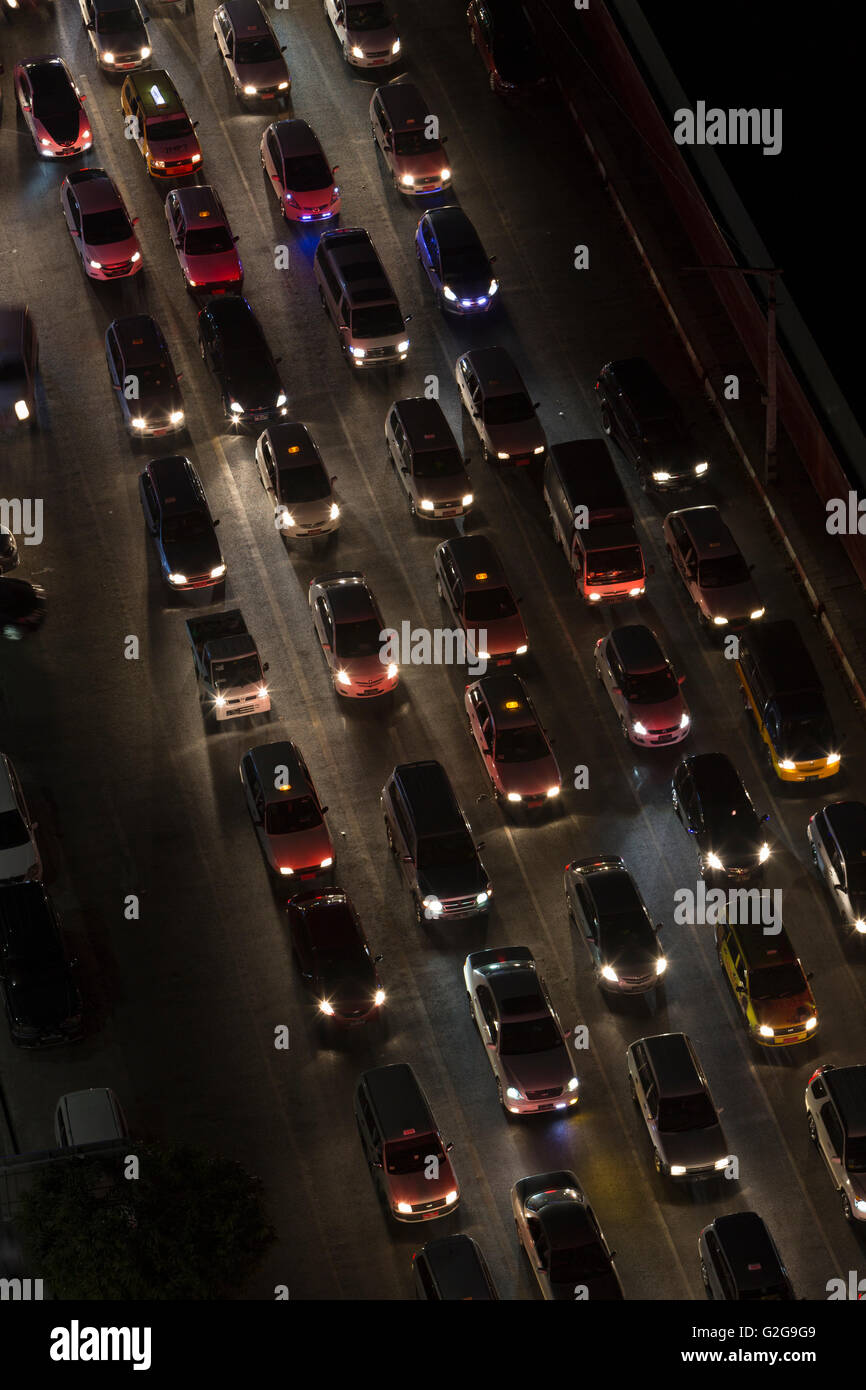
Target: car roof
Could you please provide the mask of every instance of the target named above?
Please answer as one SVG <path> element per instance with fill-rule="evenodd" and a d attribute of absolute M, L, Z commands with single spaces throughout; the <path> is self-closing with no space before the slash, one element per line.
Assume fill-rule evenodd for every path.
<path fill-rule="evenodd" d="M 573 1248 L 573 1247 L 597 1242 L 598 1235 L 589 1219 L 585 1204 L 573 1199 L 546 1202 L 535 1215 L 540 1222 L 552 1250 Z"/>
<path fill-rule="evenodd" d="M 94 214 L 123 206 L 120 196 L 109 175 L 103 170 L 92 170 L 92 178 L 72 183 L 78 203 L 83 214 Z"/>
<path fill-rule="evenodd" d="M 375 616 L 375 606 L 371 591 L 363 576 L 327 587 L 327 596 L 336 625 L 358 622 Z"/>
<path fill-rule="evenodd" d="M 138 7 L 136 5 L 136 0 L 91 0 L 95 11 L 102 12 L 107 12 L 121 10 L 133 10 Z"/>
<path fill-rule="evenodd" d="M 439 1238 L 426 1243 L 417 1254 L 428 1262 L 446 1298 L 491 1298 L 491 1282 L 482 1253 L 475 1240 L 464 1232 Z"/>
<path fill-rule="evenodd" d="M 258 324 L 258 320 L 248 300 L 240 295 L 230 294 L 222 297 L 214 297 L 208 300 L 202 311 L 208 313 L 223 329 L 235 327 L 246 328 L 252 324 Z"/>
<path fill-rule="evenodd" d="M 830 825 L 846 861 L 852 862 L 866 858 L 866 804 L 859 801 L 848 800 L 828 804 L 822 809 Z"/>
<path fill-rule="evenodd" d="M 114 320 L 111 326 L 123 353 L 127 367 L 151 363 L 155 356 L 161 356 L 168 350 L 161 331 L 156 321 L 150 315 L 135 315 Z"/>
<path fill-rule="evenodd" d="M 576 504 L 586 505 L 590 512 L 619 509 L 631 511 L 624 489 L 604 440 L 595 438 L 565 441 L 552 445 L 549 454 L 551 463 L 565 488 Z M 605 525 L 604 534 L 609 530 Z"/>
<path fill-rule="evenodd" d="M 538 722 L 528 694 L 519 676 L 514 673 L 504 673 L 482 677 L 477 683 L 493 712 L 495 726 L 498 732 L 505 729 L 535 726 Z"/>
<path fill-rule="evenodd" d="M 169 73 L 163 69 L 141 70 L 128 74 L 127 79 L 134 87 L 145 113 L 145 117 L 167 117 L 185 113 L 184 105 Z M 160 99 L 154 97 L 155 90 Z"/>
<path fill-rule="evenodd" d="M 378 88 L 375 94 L 384 102 L 392 124 L 397 131 L 410 130 L 416 127 L 423 129 L 428 112 L 428 105 L 417 86 L 412 82 L 401 81 Z"/>
<path fill-rule="evenodd" d="M 369 233 L 363 228 L 356 227 L 329 230 L 322 234 L 320 241 L 331 255 L 348 282 L 352 283 L 381 273 L 381 264 Z"/>
<path fill-rule="evenodd" d="M 775 965 L 795 963 L 798 959 L 791 942 L 784 928 L 772 936 L 765 935 L 762 929 L 745 924 L 733 927 L 747 966 L 751 971 Z"/>
<path fill-rule="evenodd" d="M 762 1218 L 755 1212 L 735 1212 L 715 1218 L 712 1224 L 732 1271 L 738 1290 L 743 1291 L 757 1290 L 767 1286 L 769 1274 L 771 1279 L 781 1277 L 780 1261 L 771 1238 Z"/>
<path fill-rule="evenodd" d="M 839 1067 L 834 1067 L 823 1073 L 822 1080 L 836 1102 L 842 1118 L 847 1136 L 861 1138 L 866 1136 L 866 1064 Z"/>
<path fill-rule="evenodd" d="M 306 795 L 311 790 L 308 781 L 301 769 L 298 749 L 292 741 L 281 741 L 273 743 L 258 745 L 251 748 L 247 752 L 262 783 L 266 798 L 269 803 L 280 799 L 283 794 L 274 784 L 274 769 L 279 766 L 286 766 L 288 770 L 288 785 L 286 790 L 292 792 L 293 796 Z"/>
<path fill-rule="evenodd" d="M 608 364 L 606 369 L 612 373 L 623 391 L 640 414 L 656 415 L 660 407 L 673 407 L 674 411 L 678 414 L 675 404 L 667 389 L 647 360 L 641 357 L 616 360 Z"/>
<path fill-rule="evenodd" d="M 256 36 L 265 34 L 269 32 L 269 27 L 266 19 L 257 0 L 224 0 L 224 8 L 231 20 L 236 31 L 244 31 L 245 36 Z"/>
<path fill-rule="evenodd" d="M 730 758 L 725 754 L 718 752 L 691 755 L 682 761 L 698 785 L 702 794 L 708 794 L 714 799 L 733 799 L 742 800 L 743 796 L 748 794 L 737 770 Z"/>
<path fill-rule="evenodd" d="M 147 470 L 158 490 L 164 515 L 180 514 L 201 506 L 200 498 L 194 482 L 193 473 L 193 465 L 185 456 L 165 456 L 151 460 L 147 466 Z"/>
<path fill-rule="evenodd" d="M 669 515 L 680 519 L 687 528 L 692 542 L 700 553 L 699 558 L 703 559 L 712 557 L 739 554 L 739 549 L 729 529 L 723 520 L 717 507 L 708 504 L 698 507 L 682 509 Z"/>
<path fill-rule="evenodd" d="M 174 190 L 181 208 L 187 217 L 198 217 L 203 215 L 223 221 L 227 220 L 215 188 L 209 185 L 182 186 Z"/>
<path fill-rule="evenodd" d="M 463 208 L 455 205 L 431 208 L 425 215 L 434 229 L 442 250 L 446 252 L 456 246 L 481 245 L 480 239 L 474 225 Z"/>
<path fill-rule="evenodd" d="M 491 541 L 485 535 L 474 534 L 455 537 L 444 543 L 461 572 L 461 577 L 465 590 L 496 587 L 507 583 L 499 558 Z M 481 574 L 485 578 L 477 578 Z"/>
<path fill-rule="evenodd" d="M 268 425 L 266 431 L 276 456 L 277 469 L 282 470 L 288 468 L 307 466 L 311 463 L 321 462 L 317 448 L 306 426 L 300 422 L 290 421 L 280 421 Z"/>
<path fill-rule="evenodd" d="M 365 1071 L 360 1079 L 365 1081 L 377 1113 L 385 1141 L 398 1140 L 415 1133 L 421 1136 L 428 1134 L 436 1127 L 412 1067 L 407 1063 L 395 1063 Z"/>
<path fill-rule="evenodd" d="M 394 405 L 404 426 L 412 434 L 412 445 L 415 452 L 439 451 L 444 448 L 457 448 L 455 438 L 438 400 L 424 397 L 410 397 L 395 401 Z"/>
<path fill-rule="evenodd" d="M 622 862 L 609 861 L 606 863 L 600 862 L 597 867 L 585 866 L 582 876 L 589 888 L 596 906 L 601 916 L 615 915 L 636 909 L 643 911 L 643 905 L 631 874 Z"/>
<path fill-rule="evenodd" d="M 775 695 L 822 689 L 821 683 L 796 621 L 786 618 L 754 625 L 747 634 L 743 645 L 761 665 L 770 669 Z"/>
<path fill-rule="evenodd" d="M 494 346 L 469 351 L 461 355 L 469 362 L 479 381 L 486 396 L 498 396 L 509 395 L 515 392 L 525 392 L 526 388 L 515 363 L 506 349 Z"/>
<path fill-rule="evenodd" d="M 627 671 L 631 675 L 648 673 L 660 669 L 665 663 L 665 656 L 654 632 L 644 624 L 626 624 L 613 630 L 610 635 L 619 657 Z"/>
<path fill-rule="evenodd" d="M 75 1146 L 105 1141 L 120 1136 L 122 1127 L 118 1116 L 116 1099 L 110 1088 L 100 1087 L 81 1090 L 63 1095 L 57 1105 L 65 1107 L 70 1136 Z"/>
<path fill-rule="evenodd" d="M 539 977 L 536 970 L 526 962 L 521 961 L 506 968 L 498 969 L 485 974 L 484 979 L 501 1008 L 501 1012 L 511 1021 L 538 1016 L 539 1008 L 533 1007 L 528 1013 L 525 1009 L 515 1010 L 508 1006 L 516 1001 L 524 1003 L 530 999 L 537 1000 L 542 1012 L 546 1015 L 549 1011 L 541 989 Z"/>
<path fill-rule="evenodd" d="M 700 1086 L 687 1036 L 682 1033 L 669 1033 L 645 1038 L 641 1041 L 650 1059 L 657 1078 L 660 1090 L 666 1098 L 693 1095 Z"/>
<path fill-rule="evenodd" d="M 312 127 L 302 118 L 287 118 L 273 123 L 273 127 L 280 150 L 285 157 L 311 153 L 321 152 L 321 145 Z"/>
<path fill-rule="evenodd" d="M 409 764 L 396 765 L 394 774 L 413 806 L 416 831 L 419 837 L 440 832 L 444 825 L 453 825 L 460 815 L 458 803 L 443 765 L 436 760 L 424 760 Z"/>

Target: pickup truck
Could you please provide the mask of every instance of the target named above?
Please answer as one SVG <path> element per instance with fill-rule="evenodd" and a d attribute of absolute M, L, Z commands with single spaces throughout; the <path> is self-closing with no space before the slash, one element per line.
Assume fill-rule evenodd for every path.
<path fill-rule="evenodd" d="M 193 651 L 194 666 L 206 715 L 212 713 L 218 721 L 270 711 L 271 703 L 264 676 L 269 664 L 262 664 L 256 645 L 239 610 L 191 618 L 186 621 L 186 628 Z"/>

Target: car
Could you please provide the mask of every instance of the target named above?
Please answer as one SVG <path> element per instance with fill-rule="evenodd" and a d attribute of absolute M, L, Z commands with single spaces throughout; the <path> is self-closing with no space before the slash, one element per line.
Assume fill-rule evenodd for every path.
<path fill-rule="evenodd" d="M 281 358 L 273 357 L 259 322 L 247 300 L 238 294 L 209 300 L 198 314 L 198 337 L 201 356 L 213 373 L 221 391 L 224 417 L 236 425 L 285 417 L 287 396 L 277 370 Z"/>
<path fill-rule="evenodd" d="M 534 705 L 519 676 L 511 672 L 502 672 L 484 677 L 466 686 L 464 700 L 470 734 L 481 757 L 496 800 L 531 810 L 546 806 L 561 795 L 562 779 L 548 737 L 536 713 Z"/>
<path fill-rule="evenodd" d="M 129 1132 L 124 1114 L 118 1098 L 112 1089 L 105 1087 L 96 1087 L 69 1093 L 61 1097 L 55 1110 L 54 1129 L 56 1144 L 61 1148 L 72 1148 L 84 1145 L 122 1140 L 128 1137 Z"/>
<path fill-rule="evenodd" d="M 706 480 L 709 472 L 709 462 L 685 425 L 681 411 L 649 363 L 644 358 L 631 358 L 608 363 L 602 369 L 594 386 L 603 432 L 616 441 L 635 468 L 639 482 L 644 490 L 660 492 L 693 485 Z"/>
<path fill-rule="evenodd" d="M 35 836 L 38 825 L 30 816 L 20 781 L 10 758 L 0 751 L 0 886 L 21 881 L 41 881 L 43 869 L 42 861 Z"/>
<path fill-rule="evenodd" d="M 344 59 L 351 66 L 362 68 L 388 66 L 393 64 L 401 53 L 401 42 L 384 0 L 324 0 L 325 13 L 340 43 Z"/>
<path fill-rule="evenodd" d="M 339 167 L 329 165 L 317 136 L 305 119 L 282 119 L 268 126 L 261 137 L 260 156 L 263 171 L 269 180 L 276 196 L 284 219 L 302 223 L 327 220 L 338 216 L 341 206 L 340 190 L 333 179 Z"/>
<path fill-rule="evenodd" d="M 230 291 L 240 293 L 243 285 L 243 266 L 236 249 L 237 237 L 233 235 L 225 212 L 216 190 L 209 186 L 202 185 L 170 190 L 165 202 L 165 214 L 169 235 L 176 252 L 185 287 L 197 295 L 220 295 Z"/>
<path fill-rule="evenodd" d="M 529 948 L 508 946 L 472 952 L 465 959 L 463 973 L 471 1015 L 481 1039 L 496 1082 L 498 1100 L 506 1112 L 516 1115 L 536 1114 L 563 1110 L 578 1105 L 578 1082 L 564 1032 L 545 983 Z"/>
<path fill-rule="evenodd" d="M 257 0 L 226 0 L 213 13 L 213 36 L 236 95 L 246 104 L 259 101 L 278 100 L 287 101 L 291 85 L 291 78 L 283 55 L 286 46 L 279 43 L 268 18 Z"/>
<path fill-rule="evenodd" d="M 527 465 L 544 456 L 547 446 L 545 434 L 536 414 L 539 403 L 530 401 L 525 385 L 509 353 L 504 348 L 489 347 L 472 350 L 461 355 L 456 362 L 455 375 L 461 402 L 481 442 L 482 456 L 485 462 L 515 465 Z"/>
<path fill-rule="evenodd" d="M 493 274 L 492 266 L 496 258 L 487 256 L 474 226 L 461 207 L 449 205 L 428 210 L 419 221 L 415 237 L 416 255 L 431 284 L 437 308 L 446 313 L 463 316 L 485 314 L 498 303 L 499 282 Z"/>
<path fill-rule="evenodd" d="M 32 1048 L 61 1044 L 81 1038 L 83 1031 L 82 1002 L 62 940 L 59 920 L 53 905 L 41 883 L 25 882 L 0 887 L 0 981 L 12 1042 L 18 1046 Z"/>
<path fill-rule="evenodd" d="M 438 594 L 452 617 L 466 636 L 468 661 L 479 661 L 499 667 L 509 665 L 529 652 L 528 638 L 519 610 L 519 600 L 515 598 L 495 548 L 486 536 L 474 534 L 460 536 L 440 543 L 433 552 Z"/>
<path fill-rule="evenodd" d="M 828 804 L 809 818 L 807 836 L 816 872 L 830 890 L 842 924 L 858 935 L 866 936 L 866 803 L 848 800 Z"/>
<path fill-rule="evenodd" d="M 308 597 L 314 627 L 336 693 L 348 698 L 369 698 L 393 692 L 399 682 L 399 669 L 396 663 L 382 661 L 384 623 L 373 594 L 363 574 L 356 571 L 342 571 L 314 578 L 309 584 Z"/>
<path fill-rule="evenodd" d="M 491 91 L 501 96 L 530 95 L 546 83 L 546 76 L 537 44 L 520 0 L 470 0 L 466 12 L 471 42 L 478 52 L 486 70 Z"/>
<path fill-rule="evenodd" d="M 812 658 L 795 620 L 780 619 L 753 624 L 739 638 L 737 651 L 733 653 L 748 723 L 755 725 L 769 770 L 783 783 L 805 783 L 838 775 L 842 764 L 842 754 L 823 686 Z"/>
<path fill-rule="evenodd" d="M 723 753 L 704 753 L 685 758 L 677 767 L 672 784 L 673 809 L 684 829 L 693 836 L 702 875 L 708 882 L 759 882 L 763 876 L 763 867 L 770 858 L 772 852 L 763 827 L 769 819 L 768 815 L 759 816 L 734 764 Z"/>
<path fill-rule="evenodd" d="M 360 1025 L 380 1017 L 386 998 L 376 967 L 382 956 L 373 956 L 362 926 L 351 900 L 345 893 L 335 889 L 331 891 L 310 891 L 291 898 L 287 910 L 293 953 L 304 982 L 315 999 L 320 1017 L 344 1025 Z"/>
<path fill-rule="evenodd" d="M 105 334 L 105 350 L 110 380 L 117 397 L 124 425 L 134 439 L 156 437 L 185 429 L 185 416 L 180 386 L 180 375 L 176 373 L 168 346 L 158 323 L 150 315 L 139 314 L 113 320 Z"/>
<path fill-rule="evenodd" d="M 7 640 L 20 640 L 35 633 L 44 621 L 46 613 L 46 592 L 43 587 L 24 580 L 3 576 L 0 580 L 0 635 Z"/>
<path fill-rule="evenodd" d="M 840 1194 L 843 1216 L 852 1224 L 866 1222 L 866 1065 L 861 1064 L 840 1066 L 826 1063 L 819 1066 L 810 1077 L 805 1093 L 805 1104 L 810 1138 L 823 1158 L 835 1190 Z"/>
<path fill-rule="evenodd" d="M 226 566 L 215 531 L 218 522 L 212 518 L 201 481 L 191 461 L 184 456 L 167 456 L 151 460 L 139 475 L 139 494 L 146 525 L 156 545 L 163 579 L 176 592 L 210 588 L 225 581 Z"/>
<path fill-rule="evenodd" d="M 64 179 L 60 192 L 60 204 L 70 233 L 86 274 L 91 280 L 102 281 L 133 277 L 143 269 L 141 249 L 134 229 L 139 219 L 129 217 L 121 197 L 109 175 L 102 169 L 88 167 L 73 172 Z"/>
<path fill-rule="evenodd" d="M 15 92 L 24 121 L 30 133 L 37 152 L 42 158 L 68 158 L 87 152 L 93 145 L 92 131 L 84 110 L 84 97 L 78 88 L 64 59 L 55 54 L 18 62 L 13 69 Z"/>
<path fill-rule="evenodd" d="M 642 1118 L 651 1144 L 655 1171 L 663 1177 L 686 1182 L 716 1179 L 730 1167 L 731 1157 L 716 1107 L 704 1072 L 690 1038 L 683 1033 L 667 1033 L 638 1039 L 628 1047 L 626 1055 L 631 1098 Z"/>
<path fill-rule="evenodd" d="M 411 397 L 393 402 L 386 417 L 385 436 L 387 456 L 408 496 L 410 516 L 422 522 L 468 515 L 474 499 L 464 460 L 439 402 L 425 397 Z"/>
<path fill-rule="evenodd" d="M 454 1146 L 444 1141 L 424 1091 L 411 1066 L 405 1062 L 372 1068 L 359 1076 L 353 1103 L 356 1124 L 363 1151 L 383 1205 L 391 1217 L 400 1222 L 411 1223 L 439 1219 L 454 1212 L 460 1202 L 460 1187 L 449 1156 Z"/>
<path fill-rule="evenodd" d="M 511 1189 L 512 1211 L 518 1238 L 545 1300 L 571 1302 L 578 1298 L 599 1301 L 624 1300 L 624 1294 L 614 1262 L 616 1251 L 610 1251 L 597 1219 L 575 1174 L 570 1170 L 558 1170 L 525 1177 L 518 1180 Z"/>
<path fill-rule="evenodd" d="M 703 628 L 719 630 L 721 634 L 742 629 L 764 617 L 765 609 L 751 576 L 752 567 L 747 564 L 733 536 L 715 506 L 706 505 L 672 512 L 664 518 L 663 533 L 669 561 L 695 607 Z"/>
<path fill-rule="evenodd" d="M 296 422 L 280 421 L 269 426 L 257 439 L 255 454 L 260 481 L 274 509 L 274 524 L 284 538 L 308 538 L 331 533 L 339 528 L 341 517 L 340 507 L 332 488 L 337 476 L 328 476 L 317 447 L 305 425 Z"/>
<path fill-rule="evenodd" d="M 0 305 L 0 429 L 5 430 L 27 424 L 32 431 L 38 428 L 36 396 L 36 382 L 39 360 L 39 346 L 35 327 L 28 308 L 22 305 Z"/>
<path fill-rule="evenodd" d="M 0 575 L 5 574 L 18 567 L 20 559 L 16 538 L 12 531 L 4 525 L 0 524 Z"/>
<path fill-rule="evenodd" d="M 196 173 L 204 157 L 195 131 L 199 121 L 191 121 L 183 101 L 169 73 L 164 68 L 128 73 L 122 84 L 120 109 L 127 139 L 137 145 L 146 165 L 148 174 L 156 180 L 176 180 Z"/>
<path fill-rule="evenodd" d="M 658 987 L 668 965 L 658 934 L 662 925 L 654 924 L 635 882 L 622 857 L 596 857 L 571 861 L 566 865 L 563 881 L 568 919 L 576 935 L 582 939 L 589 953 L 597 985 L 605 992 L 620 995 L 643 994 Z"/>
<path fill-rule="evenodd" d="M 249 811 L 264 858 L 276 877 L 292 877 L 299 882 L 317 879 L 333 867 L 335 855 L 333 843 L 324 817 L 328 808 L 322 805 L 303 756 L 294 741 L 284 741 L 252 747 L 241 758 L 239 772 Z"/>
<path fill-rule="evenodd" d="M 327 229 L 319 238 L 314 258 L 314 273 L 323 310 L 335 327 L 346 364 L 362 370 L 398 364 L 406 360 L 411 346 L 411 339 L 405 336 L 405 328 L 412 316 L 404 316 L 395 292 L 371 238 L 363 227 Z"/>
<path fill-rule="evenodd" d="M 438 193 L 451 186 L 451 173 L 443 148 L 448 136 L 439 136 L 438 125 L 431 122 L 429 105 L 414 83 L 402 81 L 377 88 L 370 101 L 369 110 L 372 137 L 392 177 L 395 189 L 408 197 Z"/>
<path fill-rule="evenodd" d="M 624 739 L 636 745 L 650 747 L 680 742 L 689 734 L 691 719 L 680 689 L 685 676 L 677 677 L 654 632 L 644 624 L 624 624 L 598 640 L 595 647 L 595 675 L 607 692 L 618 718 Z"/>
<path fill-rule="evenodd" d="M 809 982 L 811 975 L 806 973 L 784 928 L 780 925 L 772 934 L 768 934 L 755 922 L 741 922 L 738 908 L 735 921 L 730 911 L 725 920 L 715 925 L 716 948 L 719 961 L 749 1037 L 760 1046 L 770 1048 L 784 1047 L 806 1042 L 816 1035 L 819 1028 L 818 1010 Z M 758 889 L 736 891 L 757 895 Z"/>
<path fill-rule="evenodd" d="M 99 68 L 109 72 L 122 72 L 142 67 L 153 52 L 145 21 L 137 0 L 79 0 L 82 22 L 88 34 Z"/>
<path fill-rule="evenodd" d="M 755 1212 L 736 1212 L 716 1218 L 701 1230 L 698 1241 L 701 1275 L 709 1299 L 728 1301 L 790 1301 L 796 1298 L 790 1279 L 773 1240 L 762 1218 Z"/>
<path fill-rule="evenodd" d="M 499 1296 L 485 1259 L 475 1240 L 466 1234 L 462 1233 L 428 1242 L 412 1256 L 412 1269 L 417 1298 L 428 1301 L 499 1301 Z"/>

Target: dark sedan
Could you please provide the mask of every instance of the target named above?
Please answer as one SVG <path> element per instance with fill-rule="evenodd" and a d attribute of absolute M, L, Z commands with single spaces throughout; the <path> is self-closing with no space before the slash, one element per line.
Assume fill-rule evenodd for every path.
<path fill-rule="evenodd" d="M 472 222 L 461 208 L 453 206 L 430 209 L 420 220 L 416 233 L 416 254 L 430 281 L 438 308 L 449 313 L 463 315 L 486 313 L 497 301 L 499 285 L 493 274 L 492 263 L 495 258 L 488 258 Z"/>
<path fill-rule="evenodd" d="M 598 984 L 602 989 L 623 994 L 643 993 L 657 986 L 667 966 L 655 925 L 622 858 L 599 858 L 574 861 L 565 867 L 564 888 L 569 920 L 590 953 Z"/>
<path fill-rule="evenodd" d="M 762 877 L 764 864 L 772 853 L 763 827 L 769 816 L 758 816 L 747 790 L 731 760 L 722 753 L 708 753 L 685 758 L 675 772 L 672 789 L 673 807 L 685 830 L 695 838 L 702 875 L 708 882 L 757 881 Z"/>
<path fill-rule="evenodd" d="M 286 417 L 287 398 L 277 368 L 280 358 L 273 357 L 261 327 L 247 299 L 235 295 L 209 300 L 198 316 L 199 347 L 203 359 L 210 367 L 221 389 L 223 409 L 226 419 L 238 424 Z"/>
<path fill-rule="evenodd" d="M 218 522 L 212 518 L 202 484 L 191 461 L 181 455 L 153 459 L 139 476 L 139 493 L 146 524 L 155 542 L 164 578 L 173 590 L 187 590 L 211 587 L 223 581 L 227 568 L 214 530 Z"/>
<path fill-rule="evenodd" d="M 287 904 L 293 952 L 303 978 L 315 999 L 321 1016 L 346 1025 L 366 1023 L 379 1015 L 386 998 L 376 967 L 382 956 L 373 956 L 359 919 L 349 897 L 338 890 L 300 894 Z"/>
<path fill-rule="evenodd" d="M 0 887 L 0 979 L 12 1041 L 22 1047 L 40 1047 L 74 1040 L 82 1034 L 82 1004 L 62 942 L 57 916 L 41 884 L 22 883 Z"/>

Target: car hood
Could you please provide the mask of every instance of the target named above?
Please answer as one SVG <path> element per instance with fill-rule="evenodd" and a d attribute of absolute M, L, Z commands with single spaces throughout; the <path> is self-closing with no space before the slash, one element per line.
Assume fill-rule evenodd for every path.
<path fill-rule="evenodd" d="M 353 974 L 343 974 L 331 983 L 325 977 L 320 982 L 324 997 L 328 999 L 337 1015 L 348 1018 L 366 1015 L 374 1006 L 374 996 L 379 985 L 372 968 L 368 967 L 366 971 L 360 968 Z"/>
<path fill-rule="evenodd" d="M 642 945 L 633 942 L 617 950 L 602 950 L 602 963 L 611 966 L 620 978 L 634 979 L 655 973 L 657 961 L 663 953 L 660 947 L 655 940 Z"/>
<path fill-rule="evenodd" d="M 268 359 L 246 357 L 242 362 L 232 363 L 226 362 L 224 377 L 227 394 L 247 409 L 271 409 L 275 407 L 277 397 L 284 389 L 274 366 Z"/>
<path fill-rule="evenodd" d="M 546 792 L 549 787 L 560 784 L 561 779 L 555 758 L 551 755 L 536 761 L 523 763 L 493 763 L 503 789 L 507 792 L 514 792 L 523 795 L 536 795 Z"/>
<path fill-rule="evenodd" d="M 513 454 L 532 453 L 537 446 L 547 447 L 545 435 L 538 418 L 534 415 L 525 420 L 498 425 L 489 425 L 485 419 L 484 426 L 492 447 L 496 451 L 503 451 Z"/>
<path fill-rule="evenodd" d="M 237 281 L 242 278 L 243 270 L 240 258 L 235 250 L 201 255 L 187 256 L 187 265 L 192 278 L 203 284 Z"/>
<path fill-rule="evenodd" d="M 455 274 L 445 274 L 442 281 L 456 294 L 458 299 L 465 298 L 477 298 L 487 296 L 491 282 L 494 277 L 490 266 L 479 266 L 477 270 Z"/>
<path fill-rule="evenodd" d="M 277 506 L 281 508 L 285 506 L 292 516 L 297 524 L 307 526 L 329 521 L 331 508 L 335 500 L 332 496 L 310 502 L 299 503 L 285 502 L 278 502 Z M 289 527 L 287 531 L 290 535 L 293 528 Z"/>
<path fill-rule="evenodd" d="M 236 69 L 239 81 L 244 85 L 252 85 L 259 89 L 275 86 L 281 82 L 288 81 L 289 77 L 285 61 L 281 56 L 268 62 L 246 63 L 236 63 Z"/>
<path fill-rule="evenodd" d="M 183 409 L 179 387 L 171 386 L 159 388 L 149 388 L 145 386 L 141 392 L 138 400 L 127 401 L 121 392 L 120 397 L 131 416 L 141 416 L 145 418 L 154 414 L 167 416 L 174 411 Z"/>
<path fill-rule="evenodd" d="M 444 1198 L 449 1191 L 458 1189 L 458 1185 L 450 1161 L 446 1158 L 439 1160 L 438 1178 L 432 1179 L 425 1178 L 423 1169 L 415 1173 L 387 1175 L 389 1185 L 395 1201 L 404 1201 L 414 1206 Z"/>
<path fill-rule="evenodd" d="M 658 1145 L 667 1164 L 696 1165 L 706 1165 L 728 1156 L 729 1152 L 721 1125 L 715 1124 L 702 1129 L 678 1133 L 657 1133 Z"/>
<path fill-rule="evenodd" d="M 335 186 L 333 182 L 318 189 L 300 191 L 290 187 L 287 189 L 301 209 L 315 209 L 330 205 Z"/>
<path fill-rule="evenodd" d="M 737 618 L 748 617 L 750 613 L 762 606 L 756 586 L 750 581 L 711 589 L 703 588 L 700 595 L 708 617 L 722 616 L 729 618 Z"/>
<path fill-rule="evenodd" d="M 452 475 L 427 478 L 412 475 L 412 484 L 419 499 L 429 499 L 439 504 L 449 501 L 462 501 L 462 497 L 472 490 L 466 472 L 460 472 Z"/>
<path fill-rule="evenodd" d="M 492 53 L 496 67 L 502 79 L 516 85 L 529 84 L 539 81 L 543 75 L 539 55 L 532 44 L 522 41 L 520 37 L 503 36 L 499 39 L 493 38 Z"/>
<path fill-rule="evenodd" d="M 574 1073 L 566 1047 L 563 1043 L 559 1047 L 540 1053 L 500 1057 L 500 1064 L 506 1084 L 513 1084 L 523 1091 L 547 1090 L 556 1087 L 565 1088 Z"/>
<path fill-rule="evenodd" d="M 322 824 L 310 829 L 289 834 L 268 836 L 267 840 L 271 861 L 274 867 L 287 866 L 294 869 L 309 868 L 320 865 L 322 860 L 328 857 L 333 857 L 333 847 L 326 825 Z"/>
<path fill-rule="evenodd" d="M 121 58 L 133 55 L 138 59 L 142 48 L 150 46 L 144 28 L 131 28 L 120 32 L 103 35 L 95 34 L 96 44 L 100 55 L 110 52 Z"/>
<path fill-rule="evenodd" d="M 681 696 L 677 694 L 668 699 L 657 703 L 645 704 L 630 701 L 628 707 L 631 720 L 641 722 L 648 731 L 652 732 L 663 729 L 679 726 L 685 707 Z"/>
<path fill-rule="evenodd" d="M 378 30 L 360 30 L 347 27 L 346 34 L 350 46 L 357 46 L 366 54 L 392 48 L 398 37 L 394 26 L 390 24 Z"/>
<path fill-rule="evenodd" d="M 200 145 L 193 130 L 179 139 L 160 140 L 158 136 L 149 133 L 148 142 L 151 155 L 162 159 L 181 158 L 200 152 Z"/>
<path fill-rule="evenodd" d="M 466 626 L 467 636 L 472 638 L 473 645 L 478 641 L 477 632 L 486 631 L 486 644 L 483 648 L 492 657 L 515 652 L 519 646 L 528 644 L 525 628 L 518 613 L 510 617 L 496 620 L 488 620 L 481 624 Z"/>
<path fill-rule="evenodd" d="M 766 1025 L 776 1029 L 804 1024 L 806 1019 L 816 1015 L 816 1006 L 810 991 L 806 988 L 803 992 L 793 996 L 779 999 L 760 999 L 751 1001 L 758 1025 Z"/>
<path fill-rule="evenodd" d="M 480 863 L 476 856 L 470 863 L 433 868 L 417 873 L 420 898 L 430 895 L 445 899 L 474 896 L 487 889 L 487 880 Z"/>
<path fill-rule="evenodd" d="M 140 250 L 136 235 L 132 235 L 117 242 L 94 245 L 87 243 L 82 243 L 82 248 L 86 257 L 100 262 L 103 266 L 114 265 L 129 260 L 135 252 Z"/>
<path fill-rule="evenodd" d="M 448 162 L 443 148 L 439 148 L 421 153 L 401 154 L 396 153 L 392 156 L 394 168 L 398 176 L 406 173 L 418 178 L 428 178 L 438 174 L 444 168 L 448 167 Z"/>
<path fill-rule="evenodd" d="M 163 553 L 169 571 L 195 575 L 209 572 L 224 561 L 215 534 L 211 533 L 191 539 L 168 543 L 163 542 Z"/>

